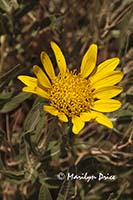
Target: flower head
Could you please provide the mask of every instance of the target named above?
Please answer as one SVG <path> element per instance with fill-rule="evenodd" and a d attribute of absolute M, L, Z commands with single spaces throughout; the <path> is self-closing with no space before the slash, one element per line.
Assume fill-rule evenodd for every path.
<path fill-rule="evenodd" d="M 98 65 L 99 66 L 95 69 L 97 57 L 97 44 L 92 44 L 87 51 L 84 56 L 81 63 L 80 71 L 79 73 L 75 70 L 71 72 L 68 68 L 63 54 L 61 50 L 57 44 L 51 41 L 51 47 L 54 53 L 59 70 L 59 72 L 56 76 L 51 60 L 45 51 L 41 53 L 41 61 L 44 67 L 45 72 L 37 65 L 33 66 L 33 71 L 37 78 L 21 75 L 17 77 L 27 86 L 23 88 L 24 93 L 25 92 L 33 93 L 49 100 L 49 105 L 44 105 L 43 110 L 53 115 L 58 117 L 61 121 L 66 122 L 71 118 L 73 126 L 72 129 L 73 133 L 77 134 L 81 131 L 84 126 L 86 122 L 93 120 L 110 128 L 113 128 L 113 123 L 101 112 L 111 112 L 121 108 L 121 104 L 118 100 L 110 99 L 122 92 L 122 88 L 119 86 L 114 86 L 123 78 L 123 73 L 119 71 L 114 71 L 119 63 L 119 58 L 113 58 L 109 59 Z"/>

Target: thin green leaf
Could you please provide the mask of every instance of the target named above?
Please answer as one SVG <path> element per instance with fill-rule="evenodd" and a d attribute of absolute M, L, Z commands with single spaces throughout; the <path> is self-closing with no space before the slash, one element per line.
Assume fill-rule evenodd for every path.
<path fill-rule="evenodd" d="M 10 70 L 8 71 L 4 74 L 0 76 L 0 90 L 2 90 L 4 86 L 8 84 L 10 80 L 20 74 L 20 72 L 21 72 L 25 69 L 21 68 L 23 67 L 21 66 L 19 64 L 15 66 Z"/>
<path fill-rule="evenodd" d="M 66 179 L 66 181 L 65 179 L 58 194 L 57 200 L 67 200 L 72 198 L 73 196 L 74 198 L 75 193 L 74 186 L 72 182 L 73 181 L 70 181 Z"/>
<path fill-rule="evenodd" d="M 25 100 L 29 98 L 31 95 L 31 94 L 20 92 L 22 93 L 20 93 L 14 97 L 11 98 L 11 100 L 4 104 L 4 105 L 0 110 L 1 113 L 6 113 L 12 111 L 14 109 L 21 103 Z"/>
<path fill-rule="evenodd" d="M 49 191 L 46 187 L 45 185 L 42 185 L 40 189 L 39 196 L 38 200 L 52 200 L 52 199 L 51 195 Z"/>

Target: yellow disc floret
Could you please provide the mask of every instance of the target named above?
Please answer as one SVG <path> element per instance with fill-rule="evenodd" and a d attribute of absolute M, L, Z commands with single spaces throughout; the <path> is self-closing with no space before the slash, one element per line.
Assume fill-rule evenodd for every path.
<path fill-rule="evenodd" d="M 49 101 L 50 99 L 51 106 L 55 107 L 60 112 L 61 112 L 65 113 L 68 117 L 72 117 L 74 115 L 79 116 L 81 112 L 88 112 L 93 104 L 93 96 L 92 92 L 93 92 L 90 87 L 90 81 L 81 77 L 79 73 L 78 76 L 75 72 L 71 72 L 67 71 L 63 76 L 59 73 L 57 77 L 53 80 L 52 85 L 52 86 L 48 91 L 48 92 L 50 96 Z"/>

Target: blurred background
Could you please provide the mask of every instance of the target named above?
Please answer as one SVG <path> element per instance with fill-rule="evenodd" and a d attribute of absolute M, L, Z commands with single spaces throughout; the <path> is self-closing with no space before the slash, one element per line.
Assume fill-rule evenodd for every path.
<path fill-rule="evenodd" d="M 132 200 L 133 198 L 131 183 L 133 175 L 132 160 L 133 156 L 132 141 L 133 128 L 132 119 L 133 110 L 132 101 L 133 81 L 132 77 L 133 53 L 132 42 L 133 36 L 132 32 L 133 22 L 132 14 L 133 10 L 133 2 L 130 0 L 82 0 L 28 0 L 0 0 L 0 200 L 68 200 L 72 199 L 77 200 Z M 120 84 L 123 88 L 123 93 L 117 97 L 123 104 L 121 109 L 108 115 L 114 123 L 114 129 L 111 130 L 96 123 L 88 123 L 83 131 L 77 136 L 73 134 L 69 128 L 68 124 L 63 124 L 54 117 L 49 115 L 42 110 L 42 106 L 46 103 L 45 99 L 40 98 L 34 95 L 21 92 L 23 85 L 16 77 L 21 74 L 33 76 L 32 67 L 35 63 L 42 67 L 40 60 L 40 54 L 43 49 L 49 54 L 54 64 L 56 71 L 56 65 L 53 54 L 50 48 L 50 41 L 55 41 L 61 48 L 64 54 L 69 68 L 72 69 L 79 68 L 83 56 L 89 45 L 95 43 L 99 45 L 98 59 L 97 64 L 111 57 L 119 57 L 121 61 L 118 69 L 124 72 L 124 77 Z M 67 173 L 73 173 L 79 175 L 86 173 L 97 176 L 99 173 L 115 175 L 117 179 L 113 181 L 107 180 L 93 180 L 89 182 L 85 180 L 66 180 Z M 58 175 L 61 172 L 64 174 L 60 179 Z"/>

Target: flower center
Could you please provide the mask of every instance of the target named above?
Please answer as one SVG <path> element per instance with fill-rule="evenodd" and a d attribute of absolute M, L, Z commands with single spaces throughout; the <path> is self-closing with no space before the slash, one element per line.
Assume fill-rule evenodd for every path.
<path fill-rule="evenodd" d="M 93 90 L 91 89 L 89 80 L 85 79 L 80 76 L 80 74 L 77 75 L 75 72 L 71 72 L 67 71 L 64 76 L 59 73 L 57 77 L 53 80 L 52 85 L 48 92 L 50 94 L 50 98 L 49 98 L 51 106 L 55 107 L 59 112 L 61 112 L 65 113 L 68 117 L 72 117 L 74 115 L 79 116 L 81 112 L 88 112 L 93 104 L 94 100 L 93 95 Z"/>

